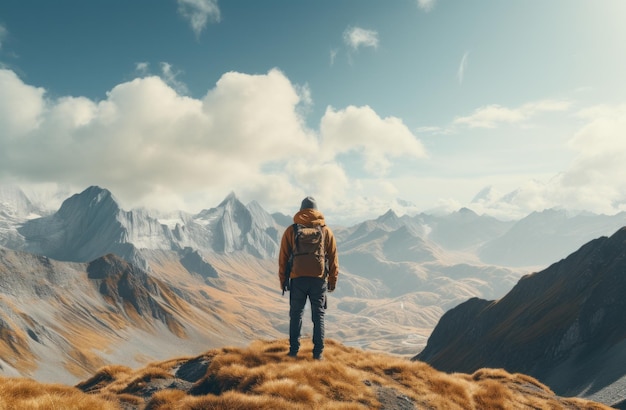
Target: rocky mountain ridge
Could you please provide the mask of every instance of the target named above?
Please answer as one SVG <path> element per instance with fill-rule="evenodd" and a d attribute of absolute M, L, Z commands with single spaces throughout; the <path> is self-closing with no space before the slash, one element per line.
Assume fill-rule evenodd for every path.
<path fill-rule="evenodd" d="M 196 214 L 177 212 L 169 219 L 146 209 L 122 210 L 112 193 L 105 189 L 93 186 L 66 199 L 57 211 L 46 210 L 35 204 L 16 186 L 0 186 L 0 246 L 48 255 L 62 260 L 85 261 L 113 252 L 145 268 L 149 266 L 135 249 L 164 249 L 177 251 L 188 248 L 206 251 L 228 253 L 242 251 L 261 258 L 275 258 L 283 228 L 291 224 L 291 217 L 279 214 L 269 214 L 255 200 L 245 206 L 234 193 L 229 194 L 217 207 L 205 209 Z M 339 241 L 352 241 L 373 228 L 391 232 L 405 227 L 416 236 L 447 251 L 471 253 L 483 264 L 513 267 L 535 267 L 552 263 L 595 237 L 610 234 L 620 227 L 626 225 L 626 212 L 614 215 L 598 215 L 551 209 L 533 213 L 517 221 L 503 221 L 464 208 L 447 215 L 418 214 L 398 216 L 391 210 L 377 218 L 349 227 L 334 227 Z M 86 236 L 83 242 L 77 231 Z"/>
<path fill-rule="evenodd" d="M 277 255 L 278 227 L 271 216 L 254 203 L 248 207 L 242 204 L 234 194 L 229 195 L 218 207 L 205 210 L 196 215 L 182 215 L 181 221 L 171 228 L 143 209 L 128 211 L 122 210 L 113 195 L 108 190 L 93 186 L 65 200 L 57 212 L 39 218 L 22 220 L 16 229 L 21 238 L 13 238 L 10 247 L 31 253 L 45 255 L 58 260 L 80 262 L 87 262 L 109 253 L 114 253 L 144 269 L 149 269 L 149 263 L 141 253 L 140 249 L 174 250 L 184 256 L 186 248 L 227 253 L 242 251 L 264 259 Z M 9 246 L 8 240 L 4 246 Z"/>

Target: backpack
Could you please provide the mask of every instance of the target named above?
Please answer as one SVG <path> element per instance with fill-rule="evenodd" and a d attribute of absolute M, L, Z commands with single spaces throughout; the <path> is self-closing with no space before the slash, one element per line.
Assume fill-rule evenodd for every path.
<path fill-rule="evenodd" d="M 324 230 L 322 226 L 309 227 L 298 224 L 293 224 L 294 236 L 293 262 L 292 270 L 298 272 L 298 276 L 308 276 L 319 277 L 326 276 L 326 258 L 324 245 L 325 241 Z"/>

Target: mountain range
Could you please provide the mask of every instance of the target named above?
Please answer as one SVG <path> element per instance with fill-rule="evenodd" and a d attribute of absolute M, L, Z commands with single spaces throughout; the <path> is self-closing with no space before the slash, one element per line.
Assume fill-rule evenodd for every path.
<path fill-rule="evenodd" d="M 180 211 L 165 213 L 141 209 L 124 211 L 110 191 L 94 186 L 67 198 L 57 210 L 46 209 L 16 187 L 0 188 L 0 304 L 4 305 L 0 316 L 0 373 L 27 376 L 43 381 L 75 382 L 108 363 L 125 363 L 135 366 L 172 357 L 172 345 L 182 354 L 192 354 L 227 344 L 240 346 L 258 338 L 277 338 L 288 333 L 288 301 L 281 297 L 276 272 L 276 257 L 282 232 L 291 222 L 291 216 L 267 212 L 256 201 L 245 205 L 232 192 L 217 206 L 192 214 Z M 607 216 L 547 210 L 516 221 L 502 221 L 464 209 L 448 215 L 396 215 L 392 210 L 377 218 L 348 227 L 332 226 L 339 246 L 340 282 L 329 300 L 327 335 L 351 346 L 398 355 L 413 355 L 421 350 L 443 314 L 471 298 L 500 299 L 526 274 L 561 258 L 599 235 L 611 233 L 626 223 L 626 214 Z M 311 333 L 305 322 L 305 336 Z"/>

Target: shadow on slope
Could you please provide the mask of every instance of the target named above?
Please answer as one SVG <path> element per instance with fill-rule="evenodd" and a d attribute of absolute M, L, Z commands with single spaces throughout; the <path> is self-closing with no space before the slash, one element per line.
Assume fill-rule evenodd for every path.
<path fill-rule="evenodd" d="M 175 305 L 180 309 L 184 309 L 178 301 L 176 295 L 166 286 L 162 284 L 157 280 L 152 278 L 144 271 L 112 254 L 93 260 L 87 267 L 88 278 L 96 282 L 100 292 L 107 302 L 117 307 L 136 323 L 143 324 L 147 318 L 154 318 L 166 324 L 170 331 L 180 337 L 185 337 L 184 325 L 178 321 L 169 306 Z M 165 303 L 158 302 L 157 298 L 165 302 Z"/>

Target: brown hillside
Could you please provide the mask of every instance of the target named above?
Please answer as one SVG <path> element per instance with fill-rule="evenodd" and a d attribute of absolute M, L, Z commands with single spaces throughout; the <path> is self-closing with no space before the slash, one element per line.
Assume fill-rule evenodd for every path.
<path fill-rule="evenodd" d="M 311 356 L 311 343 L 305 340 L 299 358 L 287 358 L 288 341 L 255 341 L 247 348 L 224 348 L 211 350 L 201 355 L 153 363 L 142 369 L 134 370 L 124 366 L 105 366 L 89 379 L 74 387 L 40 384 L 28 379 L 0 379 L 0 409 L 11 408 L 47 409 L 51 408 L 96 409 L 386 409 L 609 409 L 603 405 L 580 399 L 559 397 L 535 379 L 521 374 L 510 374 L 500 369 L 482 369 L 471 375 L 442 373 L 423 363 L 347 347 L 333 341 L 328 341 L 324 361 L 312 361 Z"/>

